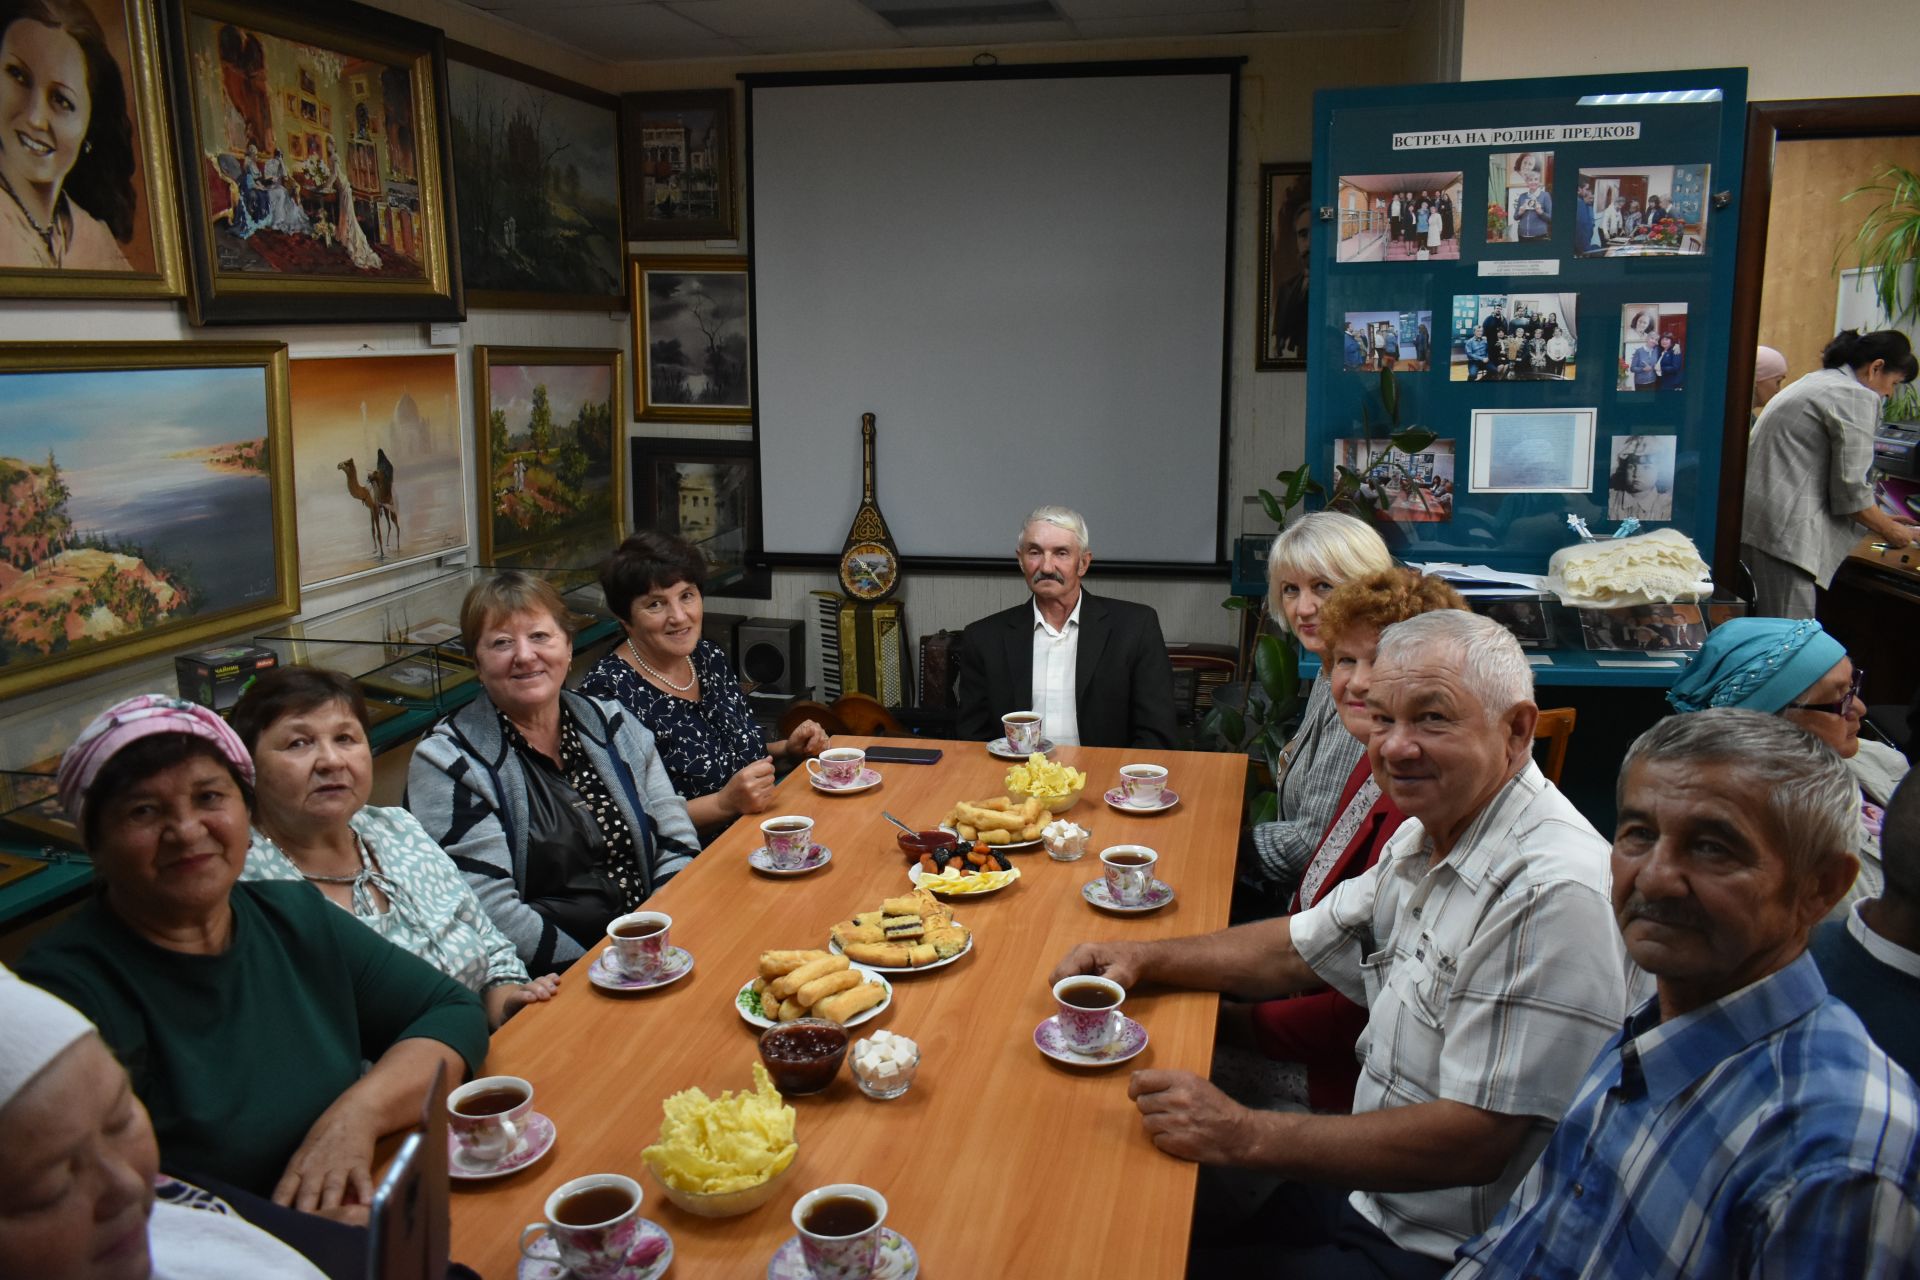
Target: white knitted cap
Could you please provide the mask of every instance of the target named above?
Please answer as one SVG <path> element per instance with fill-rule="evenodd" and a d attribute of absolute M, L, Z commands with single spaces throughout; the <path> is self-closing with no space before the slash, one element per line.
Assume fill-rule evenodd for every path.
<path fill-rule="evenodd" d="M 86 1018 L 65 1001 L 22 980 L 4 965 L 0 965 L 0 1111 L 4 1109 L 49 1063 L 94 1028 Z"/>

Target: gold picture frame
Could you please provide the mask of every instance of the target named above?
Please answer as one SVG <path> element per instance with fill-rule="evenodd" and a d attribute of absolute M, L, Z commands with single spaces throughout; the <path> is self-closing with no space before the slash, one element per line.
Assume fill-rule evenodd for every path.
<path fill-rule="evenodd" d="M 184 281 L 173 158 L 159 58 L 154 0 L 85 0 L 94 27 L 59 28 L 78 46 L 95 86 L 87 132 L 70 165 L 59 175 L 52 216 L 35 217 L 41 195 L 0 189 L 0 298 L 144 299 L 181 297 Z M 43 226 L 47 233 L 44 250 L 34 236 Z"/>
<path fill-rule="evenodd" d="M 751 260 L 744 256 L 700 255 L 637 255 L 629 258 L 628 285 L 632 308 L 635 421 L 751 423 L 754 418 L 751 378 Z"/>
<path fill-rule="evenodd" d="M 76 679 L 142 656 L 183 650 L 297 613 L 299 601 L 292 483 L 287 348 L 281 343 L 0 343 L 0 485 L 11 497 L 0 516 L 0 699 Z"/>
<path fill-rule="evenodd" d="M 464 319 L 465 305 L 453 204 L 444 35 L 438 29 L 347 0 L 319 8 L 293 0 L 160 0 L 184 219 L 182 233 L 190 273 L 189 308 L 194 324 Z"/>
<path fill-rule="evenodd" d="M 597 567 L 623 536 L 625 428 L 621 402 L 624 354 L 620 349 L 475 346 L 473 350 L 476 417 L 476 468 L 479 508 L 477 556 L 481 565 L 550 568 Z"/>

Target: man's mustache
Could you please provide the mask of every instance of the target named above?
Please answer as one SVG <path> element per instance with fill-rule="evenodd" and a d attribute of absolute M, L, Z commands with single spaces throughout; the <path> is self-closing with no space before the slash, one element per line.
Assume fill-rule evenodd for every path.
<path fill-rule="evenodd" d="M 1064 575 L 1056 571 L 1042 570 L 1033 574 L 1031 581 L 1036 584 L 1043 581 L 1052 581 L 1064 585 Z"/>
<path fill-rule="evenodd" d="M 1710 922 L 1708 916 L 1696 901 L 1689 899 L 1649 901 L 1637 893 L 1631 896 L 1620 913 L 1622 926 L 1643 919 L 1656 924 L 1705 932 Z"/>

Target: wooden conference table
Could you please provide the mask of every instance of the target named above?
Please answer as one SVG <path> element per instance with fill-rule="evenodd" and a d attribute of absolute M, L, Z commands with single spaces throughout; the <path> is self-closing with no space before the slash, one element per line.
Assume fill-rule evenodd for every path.
<path fill-rule="evenodd" d="M 1183 1275 L 1196 1167 L 1159 1153 L 1144 1134 L 1126 1086 L 1135 1067 L 1209 1069 L 1218 1001 L 1207 994 L 1164 991 L 1131 996 L 1125 1008 L 1150 1031 L 1149 1047 L 1126 1066 L 1089 1070 L 1059 1065 L 1038 1053 L 1031 1033 L 1055 1009 L 1045 977 L 1072 946 L 1087 939 L 1175 937 L 1225 925 L 1243 800 L 1244 756 L 1061 747 L 1053 757 L 1088 773 L 1087 792 L 1068 816 L 1093 833 L 1086 858 L 1054 863 L 1042 850 L 1010 856 L 1023 878 L 985 899 L 954 899 L 957 918 L 974 932 L 974 949 L 953 965 L 894 977 L 893 1004 L 854 1037 L 885 1027 L 919 1042 L 923 1059 L 910 1093 L 877 1103 L 859 1094 L 847 1067 L 825 1093 L 790 1099 L 798 1114 L 796 1163 L 775 1199 L 742 1217 L 706 1221 L 671 1206 L 639 1155 L 660 1133 L 662 1099 L 692 1085 L 709 1093 L 750 1088 L 758 1034 L 732 1003 L 764 949 L 825 947 L 830 924 L 911 888 L 884 809 L 919 827 L 934 827 L 954 802 L 1001 794 L 1006 767 L 976 742 L 930 742 L 946 752 L 935 766 L 881 764 L 882 785 L 852 796 L 819 794 L 799 769 L 781 783 L 772 813 L 809 813 L 833 860 L 821 870 L 791 879 L 759 875 L 745 861 L 760 841 L 757 820 L 740 820 L 648 904 L 673 916 L 673 942 L 694 954 L 695 971 L 670 987 L 630 996 L 599 991 L 577 963 L 553 1003 L 526 1009 L 494 1036 L 486 1071 L 526 1077 L 559 1136 L 551 1152 L 530 1168 L 497 1180 L 454 1184 L 452 1255 L 492 1280 L 515 1276 L 520 1228 L 539 1219 L 549 1190 L 590 1172 L 625 1172 L 647 1189 L 643 1212 L 673 1236 L 676 1278 L 757 1277 L 791 1229 L 790 1212 L 801 1193 L 828 1182 L 864 1182 L 889 1197 L 889 1224 L 912 1241 L 928 1279 L 993 1276 L 1176 1278 Z M 1099 876 L 1098 849 L 1123 842 L 1150 845 L 1178 898 L 1159 912 L 1124 917 L 1098 911 L 1081 899 L 1081 885 Z M 1101 802 L 1121 764 L 1140 758 L 1168 765 L 1180 804 L 1160 814 L 1124 815 Z"/>

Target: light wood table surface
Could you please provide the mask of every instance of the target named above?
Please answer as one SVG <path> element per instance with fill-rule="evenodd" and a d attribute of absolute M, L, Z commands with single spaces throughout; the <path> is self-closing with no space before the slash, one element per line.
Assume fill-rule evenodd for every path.
<path fill-rule="evenodd" d="M 881 764 L 882 785 L 848 797 L 816 793 L 802 769 L 785 779 L 767 816 L 795 811 L 817 818 L 815 838 L 834 852 L 829 866 L 799 878 L 761 876 L 744 859 L 760 843 L 757 818 L 740 820 L 648 904 L 674 917 L 672 940 L 696 958 L 692 975 L 656 992 L 612 996 L 588 982 L 585 961 L 570 969 L 554 1002 L 524 1010 L 494 1036 L 486 1071 L 525 1077 L 559 1133 L 553 1150 L 533 1167 L 493 1181 L 454 1184 L 452 1254 L 491 1280 L 515 1276 L 519 1230 L 540 1218 L 545 1195 L 564 1180 L 594 1172 L 625 1172 L 647 1188 L 642 1212 L 674 1237 L 673 1278 L 758 1277 L 791 1228 L 792 1204 L 809 1188 L 840 1181 L 870 1184 L 890 1199 L 889 1224 L 913 1242 L 928 1280 L 1004 1276 L 1168 1278 L 1183 1276 L 1196 1167 L 1157 1152 L 1126 1093 L 1130 1070 L 1143 1067 L 1209 1070 L 1218 998 L 1165 990 L 1132 995 L 1124 1008 L 1150 1031 L 1149 1048 L 1126 1066 L 1089 1070 L 1059 1065 L 1037 1052 L 1032 1031 L 1055 1008 L 1045 977 L 1072 946 L 1087 939 L 1172 937 L 1225 926 L 1242 808 L 1244 756 L 1061 747 L 1054 757 L 1089 774 L 1085 796 L 1067 815 L 1093 833 L 1086 858 L 1054 863 L 1042 850 L 1010 856 L 1023 878 L 985 899 L 953 899 L 957 917 L 974 932 L 974 949 L 955 964 L 927 972 L 895 976 L 892 1006 L 853 1037 L 884 1027 L 918 1041 L 923 1058 L 910 1093 L 888 1102 L 860 1095 L 847 1066 L 827 1092 L 796 1099 L 798 1156 L 778 1196 L 741 1218 L 702 1220 L 671 1206 L 639 1155 L 659 1135 L 664 1097 L 696 1084 L 710 1095 L 750 1087 L 759 1031 L 740 1017 L 732 1000 L 764 949 L 826 947 L 830 924 L 910 889 L 906 862 L 882 809 L 919 828 L 933 828 L 955 801 L 1001 794 L 1006 765 L 972 742 L 932 742 L 946 751 L 936 766 Z M 1177 900 L 1156 913 L 1121 917 L 1091 908 L 1079 890 L 1099 874 L 1098 849 L 1123 842 L 1152 846 Z M 1166 763 L 1181 803 L 1158 815 L 1123 815 L 1101 801 L 1123 761 Z"/>

